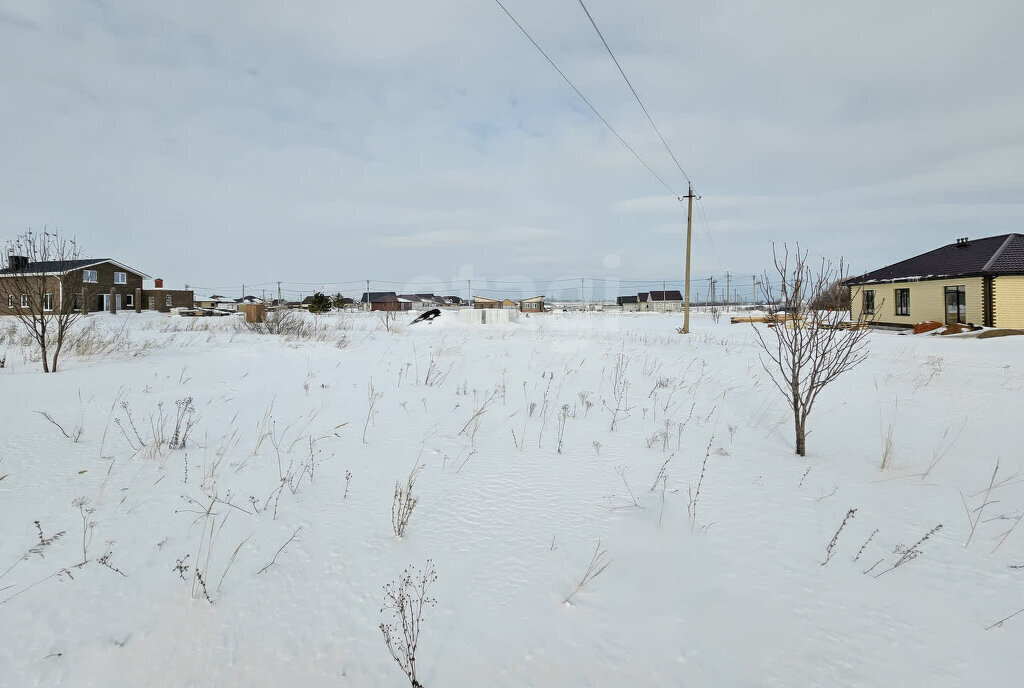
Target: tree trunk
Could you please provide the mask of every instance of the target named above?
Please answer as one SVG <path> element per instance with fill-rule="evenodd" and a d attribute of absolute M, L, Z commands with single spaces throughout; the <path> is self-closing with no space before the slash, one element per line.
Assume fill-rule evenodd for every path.
<path fill-rule="evenodd" d="M 797 418 L 795 422 L 796 448 L 796 453 L 802 457 L 806 456 L 805 437 L 805 422 Z"/>

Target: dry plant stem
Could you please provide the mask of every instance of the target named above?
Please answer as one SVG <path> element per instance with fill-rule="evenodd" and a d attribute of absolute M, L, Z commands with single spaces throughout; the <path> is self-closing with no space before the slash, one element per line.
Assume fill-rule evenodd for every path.
<path fill-rule="evenodd" d="M 277 558 L 292 541 L 295 540 L 298 534 L 301 530 L 303 526 L 299 526 L 294 531 L 290 537 L 282 544 L 275 554 L 272 560 L 257 572 L 257 575 L 262 574 L 272 566 L 276 564 Z"/>
<path fill-rule="evenodd" d="M 985 507 L 991 503 L 989 498 L 995 485 L 999 467 L 999 459 L 997 461 L 988 486 L 984 492 L 982 503 L 972 511 L 967 505 L 966 500 L 961 492 L 961 495 L 970 525 L 970 529 L 969 534 L 964 546 L 965 550 L 969 545 L 978 525 L 981 520 Z"/>
<path fill-rule="evenodd" d="M 1024 612 L 1024 607 L 1016 612 L 1013 613 L 991 625 L 984 630 L 991 630 L 992 628 L 1001 627 L 1003 623 L 1007 621 Z"/>
<path fill-rule="evenodd" d="M 913 545 L 905 550 L 899 559 L 888 568 L 878 573 L 873 576 L 876 578 L 895 569 L 916 558 L 921 554 L 919 547 L 936 533 L 944 527 L 941 523 L 929 531 Z"/>
<path fill-rule="evenodd" d="M 607 551 L 601 549 L 601 540 L 599 540 L 587 569 L 574 589 L 565 600 L 565 604 L 571 604 L 572 598 L 586 587 L 608 567 L 613 562 L 605 561 L 607 555 Z"/>
<path fill-rule="evenodd" d="M 1024 513 L 1022 513 L 1013 520 L 1013 524 L 1003 533 L 995 546 L 989 554 L 993 554 L 1000 548 L 1005 541 L 1012 533 L 1020 522 L 1024 517 Z"/>
<path fill-rule="evenodd" d="M 64 429 L 48 412 L 44 411 L 36 411 L 36 413 L 44 417 L 45 419 L 58 428 L 65 438 L 72 439 Z"/>
<path fill-rule="evenodd" d="M 849 520 L 851 520 L 855 516 L 857 509 L 853 508 L 849 508 L 845 516 L 826 549 L 826 558 L 821 564 L 821 566 L 825 566 L 829 562 L 833 555 L 835 546 L 836 546 L 841 533 Z"/>
<path fill-rule="evenodd" d="M 697 507 L 703 480 L 706 470 L 706 466 L 711 452 L 711 448 L 715 438 L 715 434 L 713 433 L 708 443 L 705 456 L 703 460 L 701 470 L 696 489 L 690 493 L 688 508 L 691 524 L 691 534 L 694 530 L 697 514 Z"/>
<path fill-rule="evenodd" d="M 416 665 L 419 637 L 422 628 L 423 614 L 426 607 L 435 606 L 438 601 L 428 595 L 429 588 L 438 579 L 432 561 L 428 559 L 423 570 L 414 571 L 409 567 L 402 572 L 397 581 L 384 585 L 384 603 L 380 612 L 389 611 L 397 623 L 380 623 L 379 627 L 389 652 L 409 681 L 412 688 L 423 688 L 417 677 Z"/>
<path fill-rule="evenodd" d="M 253 533 L 241 541 L 232 554 L 225 569 L 222 574 L 221 578 L 219 579 L 216 591 L 219 593 L 224 579 L 234 562 L 240 549 L 247 541 L 253 537 L 254 533 Z"/>
<path fill-rule="evenodd" d="M 879 531 L 879 529 L 875 529 L 861 546 L 853 560 L 853 562 L 857 562 L 860 558 L 863 552 Z"/>
<path fill-rule="evenodd" d="M 847 275 L 843 262 L 836 267 L 823 259 L 819 269 L 813 270 L 807 261 L 808 253 L 797 245 L 794 254 L 785 246 L 781 254 L 773 248 L 775 273 L 763 275 L 763 290 L 768 303 L 780 303 L 786 307 L 786 319 L 767 328 L 752 324 L 758 344 L 762 350 L 761 363 L 772 382 L 787 401 L 793 416 L 796 454 L 806 456 L 806 430 L 807 420 L 821 391 L 843 373 L 862 363 L 867 357 L 868 328 L 844 326 L 845 312 L 838 309 L 827 311 L 812 310 L 810 304 L 821 300 L 835 284 L 844 281 Z M 772 284 L 781 284 L 777 295 Z"/>
<path fill-rule="evenodd" d="M 400 481 L 396 481 L 392 507 L 392 525 L 395 536 L 399 538 L 404 536 L 411 516 L 418 502 L 418 498 L 413 495 L 413 490 L 421 468 L 418 464 L 410 472 L 404 485 Z"/>
<path fill-rule="evenodd" d="M 376 408 L 376 404 L 383 395 L 383 393 L 377 393 L 372 378 L 368 384 L 367 400 L 368 404 L 367 412 L 362 435 L 362 443 L 367 445 L 367 432 L 377 413 Z M 383 313 L 388 311 L 380 311 Z"/>
<path fill-rule="evenodd" d="M 954 437 L 948 439 L 950 428 L 946 428 L 938 446 L 933 454 L 933 458 L 927 469 L 921 474 L 920 479 L 923 480 L 927 478 L 931 472 L 946 455 L 957 441 L 965 430 L 968 419 L 966 417 Z"/>

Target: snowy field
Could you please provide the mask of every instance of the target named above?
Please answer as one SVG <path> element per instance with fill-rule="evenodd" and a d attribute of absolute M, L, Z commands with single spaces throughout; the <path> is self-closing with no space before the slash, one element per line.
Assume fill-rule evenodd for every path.
<path fill-rule="evenodd" d="M 789 409 L 760 366 L 751 327 L 695 318 L 691 336 L 678 335 L 679 315 L 559 313 L 525 318 L 518 324 L 470 327 L 446 315 L 434 323 L 385 331 L 374 314 L 311 316 L 303 337 L 253 334 L 229 320 L 129 314 L 90 316 L 89 335 L 57 375 L 42 375 L 7 323 L 0 323 L 3 436 L 0 443 L 0 680 L 3 686 L 401 686 L 409 683 L 382 642 L 383 588 L 408 566 L 437 568 L 416 654 L 419 678 L 425 686 L 1019 686 L 1024 675 L 1024 614 L 996 624 L 1024 606 L 1024 486 L 1019 428 L 1024 416 L 1024 337 L 982 340 L 872 333 L 869 360 L 826 390 L 811 417 L 807 459 L 793 455 Z M 392 532 L 392 494 L 417 466 L 416 505 L 401 539 Z M 609 566 L 573 596 L 598 547 Z"/>

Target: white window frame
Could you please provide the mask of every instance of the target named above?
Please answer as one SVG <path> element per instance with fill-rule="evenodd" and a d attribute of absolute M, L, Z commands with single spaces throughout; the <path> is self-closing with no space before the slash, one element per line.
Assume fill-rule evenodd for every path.
<path fill-rule="evenodd" d="M 83 269 L 83 283 L 98 283 L 98 272 L 95 270 Z"/>
<path fill-rule="evenodd" d="M 127 284 L 127 276 L 125 272 L 118 272 L 114 271 L 114 284 Z"/>
<path fill-rule="evenodd" d="M 8 303 L 8 308 L 13 310 L 14 306 L 14 296 L 13 294 L 9 294 Z"/>
<path fill-rule="evenodd" d="M 20 307 L 24 309 L 29 307 L 29 298 L 27 294 L 22 294 L 21 297 L 21 305 Z"/>
<path fill-rule="evenodd" d="M 166 298 L 166 306 L 171 308 L 172 304 L 172 295 L 167 293 Z"/>
<path fill-rule="evenodd" d="M 53 297 L 53 293 L 44 293 L 43 298 L 43 310 L 47 312 L 53 311 L 53 304 L 54 300 Z"/>
<path fill-rule="evenodd" d="M 125 296 L 125 308 L 134 308 L 134 293 L 127 293 Z"/>

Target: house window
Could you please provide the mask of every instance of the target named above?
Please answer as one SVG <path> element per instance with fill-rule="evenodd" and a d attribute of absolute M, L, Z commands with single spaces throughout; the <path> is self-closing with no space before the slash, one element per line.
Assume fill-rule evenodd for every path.
<path fill-rule="evenodd" d="M 80 294 L 76 292 L 73 295 L 73 303 L 72 307 L 74 311 L 81 311 L 81 299 Z"/>
<path fill-rule="evenodd" d="M 13 310 L 14 306 L 14 297 L 13 295 L 9 295 L 8 302 L 8 308 Z"/>
<path fill-rule="evenodd" d="M 895 289 L 895 315 L 902 316 L 910 316 L 910 289 L 908 288 Z"/>
<path fill-rule="evenodd" d="M 156 309 L 155 302 L 156 302 L 154 296 L 150 296 L 149 299 L 149 310 L 154 310 Z"/>
<path fill-rule="evenodd" d="M 43 311 L 53 311 L 53 293 L 45 293 L 43 297 Z"/>
<path fill-rule="evenodd" d="M 869 315 L 873 315 L 875 311 L 875 300 L 874 298 L 875 294 L 874 290 L 864 290 L 862 298 L 862 313 Z"/>
<path fill-rule="evenodd" d="M 96 270 L 90 270 L 86 269 L 88 270 L 83 270 L 83 283 L 98 283 L 98 274 Z"/>
<path fill-rule="evenodd" d="M 134 308 L 134 294 L 129 293 L 125 295 L 125 308 Z"/>
<path fill-rule="evenodd" d="M 172 297 L 169 293 L 167 296 L 166 294 L 166 306 L 171 308 L 172 304 Z"/>
<path fill-rule="evenodd" d="M 114 284 L 126 284 L 126 272 L 114 272 Z"/>
<path fill-rule="evenodd" d="M 27 294 L 22 294 L 21 297 L 21 308 L 28 308 L 29 306 L 29 298 Z"/>

